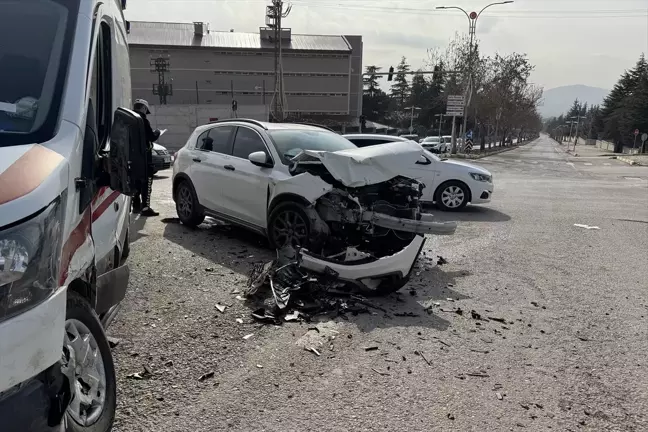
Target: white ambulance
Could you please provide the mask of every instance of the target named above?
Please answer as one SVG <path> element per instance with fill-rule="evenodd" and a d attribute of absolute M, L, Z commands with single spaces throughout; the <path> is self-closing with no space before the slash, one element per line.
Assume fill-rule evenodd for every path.
<path fill-rule="evenodd" d="M 123 15 L 126 0 L 0 0 L 0 431 L 110 431 L 114 419 L 116 403 L 115 369 L 104 329 L 110 323 L 124 298 L 129 278 L 128 266 L 121 265 L 128 254 L 130 199 L 145 165 L 145 137 L 142 119 L 132 111 L 127 25 Z"/>

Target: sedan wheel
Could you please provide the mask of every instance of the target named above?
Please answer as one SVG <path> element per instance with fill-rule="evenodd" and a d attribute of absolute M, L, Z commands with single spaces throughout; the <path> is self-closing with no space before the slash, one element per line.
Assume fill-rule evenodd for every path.
<path fill-rule="evenodd" d="M 197 198 L 191 184 L 187 181 L 182 181 L 178 186 L 175 197 L 176 205 L 176 211 L 181 222 L 185 225 L 192 227 L 196 227 L 204 221 L 205 217 L 204 212 L 200 206 Z"/>
<path fill-rule="evenodd" d="M 448 211 L 456 211 L 461 209 L 466 206 L 469 200 L 469 195 L 467 187 L 463 183 L 456 181 L 452 181 L 444 184 L 437 190 L 436 201 L 438 206 L 442 209 Z"/>

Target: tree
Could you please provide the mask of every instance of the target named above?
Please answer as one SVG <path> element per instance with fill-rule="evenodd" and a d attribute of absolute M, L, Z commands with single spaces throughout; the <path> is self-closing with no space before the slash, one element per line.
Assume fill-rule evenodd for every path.
<path fill-rule="evenodd" d="M 389 106 L 389 98 L 385 92 L 379 87 L 378 80 L 380 76 L 376 75 L 382 68 L 372 65 L 366 67 L 366 75 L 363 79 L 364 87 L 362 113 L 368 120 L 378 122 L 384 122 Z"/>
<path fill-rule="evenodd" d="M 376 75 L 382 68 L 374 65 L 366 66 L 366 75 L 363 79 L 364 89 L 364 94 L 370 96 L 375 96 L 378 92 L 380 90 L 378 82 L 380 75 Z"/>
<path fill-rule="evenodd" d="M 399 108 L 402 109 L 407 102 L 410 96 L 410 86 L 408 82 L 406 73 L 410 72 L 410 66 L 407 62 L 405 57 L 403 57 L 396 69 L 396 73 L 394 83 L 391 87 L 391 95 L 398 103 Z"/>
<path fill-rule="evenodd" d="M 596 131 L 605 138 L 624 146 L 633 146 L 635 136 L 631 133 L 634 129 L 643 127 L 648 109 L 648 98 L 645 92 L 646 81 L 648 74 L 648 64 L 643 53 L 633 69 L 624 72 L 619 80 L 605 99 L 596 124 Z"/>

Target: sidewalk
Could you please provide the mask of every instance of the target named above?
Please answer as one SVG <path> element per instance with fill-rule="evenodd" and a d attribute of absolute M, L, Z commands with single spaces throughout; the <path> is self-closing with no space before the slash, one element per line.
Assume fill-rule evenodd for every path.
<path fill-rule="evenodd" d="M 580 139 L 578 143 L 575 147 L 575 152 L 574 149 L 574 143 L 566 140 L 561 144 L 559 148 L 565 152 L 573 156 L 578 157 L 596 157 L 615 156 L 614 152 L 601 149 L 593 145 L 585 145 L 584 140 Z M 567 151 L 568 144 L 570 149 L 571 150 Z"/>
<path fill-rule="evenodd" d="M 623 162 L 633 165 L 648 166 L 648 155 L 620 155 L 616 158 Z"/>

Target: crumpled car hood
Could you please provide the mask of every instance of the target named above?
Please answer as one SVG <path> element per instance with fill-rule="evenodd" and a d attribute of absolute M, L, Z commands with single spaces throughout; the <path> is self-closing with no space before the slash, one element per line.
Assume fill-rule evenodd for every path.
<path fill-rule="evenodd" d="M 401 141 L 354 149 L 333 152 L 305 150 L 291 160 L 298 164 L 306 164 L 321 163 L 336 180 L 348 187 L 355 188 L 384 182 L 401 175 L 406 172 L 422 157 L 424 150 L 420 145 L 412 141 L 405 142 Z"/>

